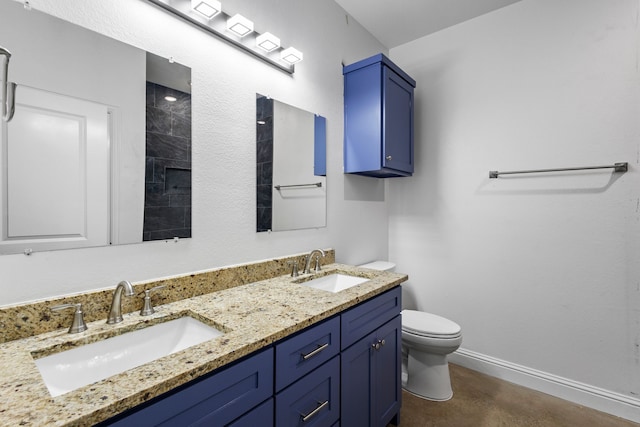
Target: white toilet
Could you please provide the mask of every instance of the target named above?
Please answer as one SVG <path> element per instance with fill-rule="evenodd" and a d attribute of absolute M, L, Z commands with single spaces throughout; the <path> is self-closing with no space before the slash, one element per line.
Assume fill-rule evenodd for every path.
<path fill-rule="evenodd" d="M 436 401 L 445 401 L 450 399 L 453 394 L 451 386 L 447 359 L 447 355 L 458 349 L 462 342 L 461 327 L 454 322 L 440 316 L 420 311 L 404 309 L 402 313 L 402 324 L 403 378 L 402 385 L 405 390 L 419 397 Z M 359 267 L 390 271 L 395 268 L 395 264 L 387 261 L 375 261 Z"/>

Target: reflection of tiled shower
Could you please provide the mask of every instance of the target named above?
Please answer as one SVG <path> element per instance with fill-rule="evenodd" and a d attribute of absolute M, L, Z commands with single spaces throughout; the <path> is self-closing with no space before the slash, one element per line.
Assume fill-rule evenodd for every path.
<path fill-rule="evenodd" d="M 184 238 L 191 237 L 191 95 L 147 81 L 146 131 L 145 202 L 143 236 L 143 241 L 167 239 L 178 237 Z M 164 99 L 168 95 L 175 97 L 176 101 L 171 102 Z"/>
<path fill-rule="evenodd" d="M 264 96 L 260 96 L 257 100 L 257 145 L 257 231 L 269 231 L 272 227 L 272 192 L 273 170 L 273 100 Z"/>

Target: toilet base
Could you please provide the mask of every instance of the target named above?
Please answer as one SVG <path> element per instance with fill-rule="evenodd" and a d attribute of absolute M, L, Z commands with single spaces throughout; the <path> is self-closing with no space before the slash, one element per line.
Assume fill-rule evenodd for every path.
<path fill-rule="evenodd" d="M 446 355 L 431 354 L 418 351 L 414 349 L 408 349 L 407 359 L 403 358 L 403 363 L 406 359 L 406 376 L 403 374 L 403 388 L 410 393 L 418 397 L 434 401 L 446 401 L 452 398 L 453 394 L 450 379 L 449 369 Z"/>

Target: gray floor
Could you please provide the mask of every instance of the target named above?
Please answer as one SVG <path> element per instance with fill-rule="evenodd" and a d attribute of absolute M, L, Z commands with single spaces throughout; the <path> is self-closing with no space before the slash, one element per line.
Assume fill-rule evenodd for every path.
<path fill-rule="evenodd" d="M 635 423 L 600 412 L 470 370 L 450 363 L 450 369 L 454 398 L 445 402 L 433 402 L 418 398 L 403 391 L 403 405 L 401 410 L 400 427 L 521 427 L 638 427 L 640 424 Z"/>

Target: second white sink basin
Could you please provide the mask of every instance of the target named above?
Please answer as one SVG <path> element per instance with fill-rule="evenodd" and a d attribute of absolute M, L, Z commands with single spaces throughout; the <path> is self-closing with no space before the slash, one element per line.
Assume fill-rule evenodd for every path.
<path fill-rule="evenodd" d="M 331 292 L 336 293 L 360 284 L 367 282 L 369 279 L 337 273 L 324 276 L 304 282 L 300 283 L 302 285 Z"/>
<path fill-rule="evenodd" d="M 109 377 L 195 345 L 222 335 L 222 331 L 207 325 L 191 317 L 185 316 L 180 318 L 151 326 L 58 353 L 35 360 L 37 366 L 51 395 L 55 397 L 89 384 Z"/>

